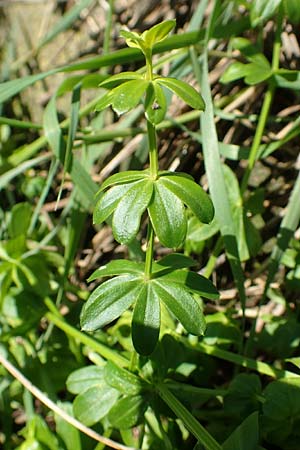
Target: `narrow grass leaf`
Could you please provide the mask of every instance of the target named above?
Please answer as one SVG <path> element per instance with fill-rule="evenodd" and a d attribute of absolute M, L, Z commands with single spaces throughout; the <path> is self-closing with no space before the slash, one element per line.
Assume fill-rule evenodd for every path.
<path fill-rule="evenodd" d="M 197 60 L 192 51 L 193 63 L 196 75 L 201 81 L 203 95 L 206 105 L 206 110 L 201 116 L 201 125 L 203 140 L 203 149 L 204 157 L 210 192 L 215 208 L 215 214 L 220 226 L 221 233 L 223 237 L 227 256 L 231 265 L 231 269 L 237 285 L 243 308 L 245 308 L 246 297 L 245 293 L 243 272 L 239 256 L 234 224 L 231 212 L 229 200 L 227 193 L 218 147 L 218 142 L 214 119 L 213 106 L 210 89 L 208 74 L 208 69 L 207 54 L 204 54 L 201 75 L 200 74 L 200 68 Z"/>

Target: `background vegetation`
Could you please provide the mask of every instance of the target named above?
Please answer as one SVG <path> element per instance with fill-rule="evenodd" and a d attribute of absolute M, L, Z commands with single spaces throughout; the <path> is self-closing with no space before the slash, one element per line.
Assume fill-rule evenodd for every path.
<path fill-rule="evenodd" d="M 109 1 L 82 0 L 26 3 L 0 2 L 1 40 L 0 129 L 0 340 L 0 444 L 4 449 L 83 450 L 108 448 L 242 450 L 299 450 L 300 431 L 300 335 L 299 312 L 300 265 L 299 222 L 300 214 L 299 133 L 300 50 L 297 35 L 300 13 L 297 0 L 155 1 Z M 108 75 L 127 70 L 144 70 L 142 54 L 135 48 L 127 48 L 118 33 L 125 27 L 141 32 L 164 19 L 177 19 L 176 33 L 155 48 L 154 71 L 181 79 L 200 89 L 206 104 L 206 112 L 193 111 L 170 94 L 167 118 L 159 126 L 160 169 L 188 172 L 209 191 L 215 207 L 215 221 L 210 225 L 203 225 L 190 215 L 185 246 L 176 250 L 197 261 L 194 270 L 211 279 L 221 294 L 218 300 L 203 301 L 207 327 L 204 337 L 191 336 L 170 316 L 165 316 L 159 344 L 150 358 L 138 357 L 133 351 L 130 332 L 131 314 L 130 310 L 112 324 L 91 335 L 80 331 L 79 320 L 81 308 L 98 282 L 86 280 L 96 268 L 120 257 L 140 261 L 144 258 L 145 226 L 141 227 L 140 238 L 126 247 L 115 242 L 109 225 L 94 226 L 91 221 L 95 195 L 101 182 L 114 172 L 147 167 L 147 143 L 141 106 L 119 118 L 110 110 L 95 113 L 94 108 L 106 91 L 98 86 Z M 167 254 L 157 241 L 155 249 L 158 260 Z"/>

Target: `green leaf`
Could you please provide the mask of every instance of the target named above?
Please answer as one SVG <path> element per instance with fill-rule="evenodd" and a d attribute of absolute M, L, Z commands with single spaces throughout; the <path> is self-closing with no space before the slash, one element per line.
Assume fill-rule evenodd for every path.
<path fill-rule="evenodd" d="M 136 72 L 131 72 L 127 71 L 129 72 L 122 72 L 111 76 L 102 81 L 99 85 L 99 87 L 103 87 L 111 89 L 111 88 L 124 82 L 130 80 L 143 79 L 143 75 Z"/>
<path fill-rule="evenodd" d="M 136 32 L 133 32 L 125 30 L 121 30 L 120 32 L 120 36 L 126 39 L 126 44 L 130 47 L 142 49 L 143 47 L 143 39 L 142 39 L 140 34 Z"/>
<path fill-rule="evenodd" d="M 99 224 L 106 220 L 109 216 L 113 213 L 121 199 L 128 191 L 132 186 L 131 182 L 127 184 L 123 184 L 112 187 L 100 197 L 95 206 L 93 214 L 93 224 Z"/>
<path fill-rule="evenodd" d="M 187 223 L 184 206 L 181 200 L 161 183 L 159 179 L 154 185 L 154 190 L 152 198 L 148 208 L 149 213 L 152 225 L 158 238 L 163 245 L 170 248 L 175 248 L 180 247 L 183 243 L 186 235 Z"/>
<path fill-rule="evenodd" d="M 145 105 L 145 110 L 146 118 L 154 125 L 156 125 L 163 121 L 165 117 L 167 106 L 165 95 L 162 88 L 155 82 L 150 83 L 147 90 L 146 94 Z"/>
<path fill-rule="evenodd" d="M 245 64 L 237 61 L 232 63 L 226 68 L 220 79 L 221 82 L 225 84 L 230 82 L 235 81 L 238 79 L 243 78 L 251 72 L 251 68 L 249 68 L 249 64 Z"/>
<path fill-rule="evenodd" d="M 113 406 L 108 415 L 108 419 L 112 426 L 118 429 L 125 429 L 133 427 L 139 423 L 143 416 L 147 406 L 142 397 L 137 395 L 135 396 L 125 397 L 121 399 Z"/>
<path fill-rule="evenodd" d="M 275 381 L 269 384 L 264 391 L 265 401 L 263 405 L 263 415 L 275 421 L 293 421 L 297 418 L 300 418 L 300 380 L 297 378 L 292 378 Z"/>
<path fill-rule="evenodd" d="M 138 103 L 141 99 L 150 82 L 143 79 L 137 79 L 125 82 L 112 90 L 101 98 L 101 99 L 97 104 L 95 108 L 98 112 L 102 110 L 108 106 L 111 105 L 115 112 L 120 115 L 127 112 L 132 109 L 136 107 Z"/>
<path fill-rule="evenodd" d="M 201 110 L 205 110 L 205 104 L 200 93 L 187 83 L 181 80 L 178 80 L 174 78 L 168 77 L 158 77 L 155 81 L 160 84 L 164 86 L 170 90 L 183 100 L 183 101 L 194 109 Z"/>
<path fill-rule="evenodd" d="M 299 4 L 298 0 L 283 0 L 284 5 L 285 7 L 286 13 L 290 21 L 294 24 L 299 24 L 300 22 L 300 13 Z"/>
<path fill-rule="evenodd" d="M 134 346 L 137 352 L 142 355 L 150 355 L 154 350 L 158 341 L 160 326 L 160 303 L 155 291 L 152 286 L 152 283 L 145 283 L 144 287 L 141 291 L 137 299 L 132 320 L 132 338 Z"/>
<path fill-rule="evenodd" d="M 198 273 L 185 270 L 178 270 L 166 273 L 166 270 L 156 270 L 156 266 L 155 264 L 153 276 L 158 279 L 163 279 L 167 282 L 171 282 L 180 285 L 190 292 L 195 293 L 203 297 L 210 299 L 216 299 L 219 297 L 219 293 L 211 281 L 206 278 Z"/>
<path fill-rule="evenodd" d="M 55 419 L 56 431 L 58 435 L 62 440 L 65 446 L 66 450 L 82 450 L 80 434 L 79 430 L 67 422 L 63 419 L 57 414 L 55 414 Z M 74 416 L 73 411 L 73 406 L 71 403 L 63 402 L 58 402 L 58 406 L 64 411 L 68 414 L 73 417 Z"/>
<path fill-rule="evenodd" d="M 254 450 L 258 448 L 259 442 L 258 412 L 254 412 L 243 421 L 241 425 L 237 427 L 225 442 L 223 443 L 222 448 L 224 450 Z"/>
<path fill-rule="evenodd" d="M 78 420 L 84 424 L 88 426 L 94 425 L 96 423 L 101 419 L 106 416 L 109 411 L 116 402 L 119 395 L 117 390 L 106 385 L 101 387 L 93 386 L 77 396 L 74 401 L 73 405 L 74 413 Z"/>
<path fill-rule="evenodd" d="M 126 171 L 114 174 L 108 178 L 103 182 L 99 191 L 100 192 L 109 187 L 115 185 L 128 183 L 139 180 L 149 178 L 149 172 L 148 170 L 142 171 L 133 170 L 131 171 Z"/>
<path fill-rule="evenodd" d="M 118 204 L 113 216 L 112 227 L 115 239 L 122 244 L 129 244 L 135 237 L 139 229 L 141 217 L 143 213 L 146 209 L 151 199 L 153 190 L 153 182 L 142 180 L 135 183 L 122 198 Z"/>
<path fill-rule="evenodd" d="M 253 0 L 251 4 L 250 18 L 252 27 L 257 27 L 255 26 L 260 25 L 267 20 L 273 16 L 276 12 L 276 11 L 282 0 Z"/>
<path fill-rule="evenodd" d="M 143 32 L 141 36 L 147 46 L 151 48 L 156 44 L 160 42 L 165 39 L 168 35 L 174 28 L 176 25 L 176 20 L 167 20 L 152 27 L 144 32 Z"/>
<path fill-rule="evenodd" d="M 180 174 L 170 174 L 170 173 L 160 177 L 160 182 L 168 189 L 172 192 L 184 203 L 191 209 L 194 214 L 201 222 L 206 223 L 211 222 L 214 216 L 214 210 L 213 205 L 209 197 L 199 185 L 193 181 Z"/>
<path fill-rule="evenodd" d="M 183 254 L 177 253 L 172 253 L 168 255 L 155 262 L 155 267 L 160 267 L 168 270 L 169 269 L 173 269 L 171 270 L 185 268 L 189 267 L 194 266 L 197 264 L 193 259 Z"/>
<path fill-rule="evenodd" d="M 8 225 L 8 230 L 10 238 L 15 238 L 21 235 L 26 235 L 30 224 L 32 213 L 32 209 L 29 203 L 24 202 L 18 203 L 13 206 L 11 210 L 11 214 L 10 219 Z"/>
<path fill-rule="evenodd" d="M 135 395 L 140 393 L 143 387 L 143 385 L 140 378 L 127 370 L 120 367 L 109 360 L 105 366 L 104 373 L 106 382 L 112 387 L 116 389 L 120 392 L 124 394 L 131 395 Z"/>
<path fill-rule="evenodd" d="M 144 271 L 144 265 L 145 264 L 123 259 L 125 260 L 111 260 L 108 264 L 103 266 L 99 268 L 95 271 L 93 273 L 88 279 L 89 282 L 102 277 L 119 275 L 124 274 L 130 274 L 143 275 Z"/>
<path fill-rule="evenodd" d="M 93 292 L 84 306 L 81 313 L 81 326 L 83 331 L 94 331 L 111 322 L 121 315 L 136 300 L 141 288 L 141 283 L 134 275 L 122 275 L 109 280 L 103 283 L 97 288 Z"/>
<path fill-rule="evenodd" d="M 94 366 L 90 366 L 86 367 L 83 367 L 71 373 L 67 379 L 66 384 L 68 391 L 74 394 L 78 394 L 83 392 L 88 389 L 94 386 L 98 386 L 103 384 L 104 371 L 104 367 Z"/>
<path fill-rule="evenodd" d="M 167 307 L 182 324 L 187 331 L 195 335 L 203 335 L 205 331 L 205 322 L 203 314 L 199 304 L 192 295 L 187 292 L 181 285 L 165 280 L 157 278 L 153 280 L 153 288 L 156 294 L 159 298 Z"/>

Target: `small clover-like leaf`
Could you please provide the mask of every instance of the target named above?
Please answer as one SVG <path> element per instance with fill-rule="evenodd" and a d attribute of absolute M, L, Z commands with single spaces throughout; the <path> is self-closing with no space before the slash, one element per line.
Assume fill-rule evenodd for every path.
<path fill-rule="evenodd" d="M 152 199 L 148 209 L 151 221 L 156 234 L 161 243 L 167 247 L 172 248 L 176 248 L 182 245 L 186 235 L 187 223 L 184 206 L 182 201 L 158 180 L 154 185 L 154 190 Z"/>
<path fill-rule="evenodd" d="M 155 25 L 148 30 L 145 31 L 141 36 L 148 47 L 152 48 L 155 44 L 160 42 L 163 41 L 174 28 L 176 25 L 176 20 L 167 20 Z"/>
<path fill-rule="evenodd" d="M 190 85 L 184 81 L 169 77 L 160 77 L 156 79 L 156 82 L 164 86 L 170 90 L 183 100 L 187 104 L 193 108 L 199 110 L 205 110 L 205 104 L 203 99 L 199 92 Z"/>
<path fill-rule="evenodd" d="M 142 180 L 135 183 L 127 192 L 119 202 L 113 216 L 112 228 L 115 239 L 122 244 L 127 244 L 131 242 L 137 234 L 140 224 L 141 216 L 146 209 L 151 199 L 153 190 L 153 182 L 149 180 L 149 181 Z"/>
<path fill-rule="evenodd" d="M 160 123 L 164 119 L 167 109 L 167 105 L 165 95 L 162 88 L 156 83 L 154 82 L 149 84 L 146 95 L 145 104 L 145 109 L 146 117 L 152 124 L 156 125 Z"/>
<path fill-rule="evenodd" d="M 147 404 L 142 396 L 137 395 L 135 396 L 127 396 L 120 399 L 111 409 L 108 415 L 109 423 L 114 427 L 118 429 L 128 429 L 138 424 L 142 418 L 147 407 Z"/>

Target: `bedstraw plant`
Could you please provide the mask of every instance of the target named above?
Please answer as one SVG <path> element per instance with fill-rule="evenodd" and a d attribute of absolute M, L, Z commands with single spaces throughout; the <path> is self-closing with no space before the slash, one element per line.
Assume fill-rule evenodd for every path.
<path fill-rule="evenodd" d="M 171 249 L 177 249 L 183 245 L 187 229 L 187 207 L 202 223 L 210 223 L 214 215 L 213 205 L 209 197 L 198 183 L 188 174 L 160 170 L 157 144 L 156 127 L 165 117 L 167 106 L 165 88 L 175 94 L 191 107 L 198 110 L 204 110 L 205 106 L 202 97 L 192 86 L 178 79 L 158 75 L 153 71 L 152 54 L 153 46 L 167 37 L 175 25 L 175 20 L 169 20 L 152 27 L 141 34 L 127 31 L 121 32 L 128 46 L 140 49 L 146 60 L 146 73 L 132 72 L 125 72 L 111 76 L 99 85 L 110 90 L 101 98 L 95 109 L 99 112 L 110 105 L 118 115 L 132 111 L 142 100 L 147 126 L 149 157 L 149 167 L 145 170 L 132 170 L 114 174 L 104 181 L 98 193 L 93 218 L 96 225 L 112 218 L 112 228 L 115 239 L 122 244 L 130 244 L 140 231 L 142 219 L 146 216 L 147 224 L 145 260 L 143 263 L 125 260 L 113 260 L 93 273 L 89 280 L 106 277 L 113 277 L 102 283 L 92 293 L 83 308 L 81 316 L 81 328 L 86 331 L 95 331 L 116 319 L 133 305 L 132 330 L 132 338 L 135 349 L 139 354 L 150 355 L 154 350 L 159 339 L 161 316 L 167 310 L 181 323 L 187 332 L 196 335 L 202 335 L 205 330 L 205 322 L 199 297 L 214 298 L 218 296 L 216 289 L 208 279 L 188 269 L 195 264 L 192 259 L 179 253 L 171 253 L 156 262 L 154 255 L 154 244 L 156 236 L 162 245 Z"/>

